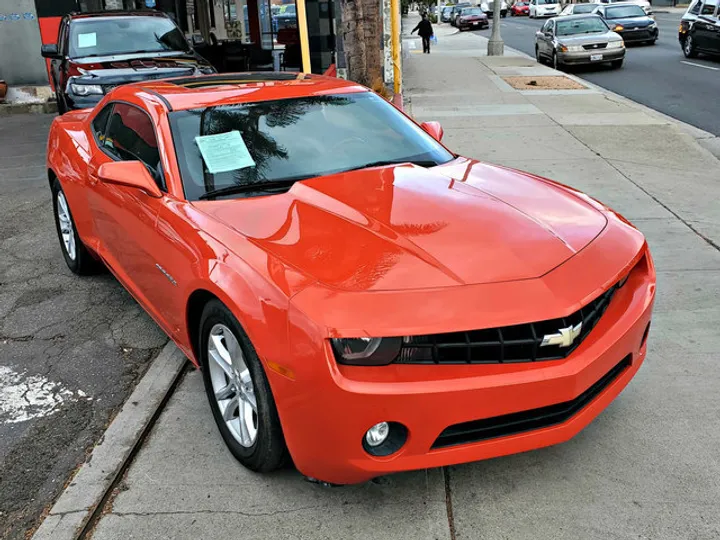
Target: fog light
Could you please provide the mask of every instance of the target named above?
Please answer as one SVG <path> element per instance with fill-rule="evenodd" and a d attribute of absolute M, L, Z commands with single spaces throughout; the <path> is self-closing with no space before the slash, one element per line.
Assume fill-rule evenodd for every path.
<path fill-rule="evenodd" d="M 367 443 L 370 447 L 376 447 L 382 444 L 387 438 L 390 432 L 389 424 L 386 422 L 382 422 L 373 426 L 366 432 L 365 439 Z"/>

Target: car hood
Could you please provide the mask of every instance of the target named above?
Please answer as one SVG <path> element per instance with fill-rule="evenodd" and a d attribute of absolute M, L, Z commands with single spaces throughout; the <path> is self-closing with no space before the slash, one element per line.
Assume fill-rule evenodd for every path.
<path fill-rule="evenodd" d="M 627 29 L 632 28 L 644 28 L 648 26 L 655 21 L 649 17 L 637 16 L 636 17 L 632 17 L 612 19 L 607 19 L 606 21 L 611 27 L 618 24 L 622 26 Z"/>
<path fill-rule="evenodd" d="M 599 43 L 606 43 L 610 41 L 621 40 L 622 38 L 616 33 L 612 31 L 602 32 L 590 34 L 586 34 L 562 36 L 558 36 L 558 40 L 562 43 L 568 45 L 581 45 Z"/>
<path fill-rule="evenodd" d="M 531 279 L 545 274 L 575 255 L 597 237 L 607 224 L 606 216 L 587 199 L 559 185 L 513 170 L 462 159 L 428 169 L 409 165 L 369 169 L 297 182 L 287 193 L 258 197 L 195 202 L 193 206 L 210 215 L 293 269 L 326 286 L 345 291 L 374 291 L 433 288 Z"/>
<path fill-rule="evenodd" d="M 194 74 L 199 68 L 210 68 L 208 63 L 191 53 L 167 53 L 161 54 L 145 53 L 82 58 L 75 58 L 70 60 L 82 74 L 74 80 L 88 84 L 116 84 L 178 76 L 188 76 Z"/>

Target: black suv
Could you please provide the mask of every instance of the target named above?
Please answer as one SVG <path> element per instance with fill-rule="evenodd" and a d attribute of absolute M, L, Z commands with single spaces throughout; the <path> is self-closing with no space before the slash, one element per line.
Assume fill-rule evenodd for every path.
<path fill-rule="evenodd" d="M 683 17 L 679 29 L 679 38 L 685 57 L 694 58 L 700 53 L 720 55 L 720 2 L 716 0 L 697 0 L 692 3 Z"/>
<path fill-rule="evenodd" d="M 42 45 L 42 56 L 51 59 L 51 75 L 56 94 L 60 115 L 69 110 L 93 107 L 111 89 L 122 84 L 144 80 L 200 74 L 215 73 L 214 67 L 194 51 L 176 24 L 164 13 L 152 11 L 131 12 L 73 13 L 64 17 L 60 23 L 58 44 Z"/>

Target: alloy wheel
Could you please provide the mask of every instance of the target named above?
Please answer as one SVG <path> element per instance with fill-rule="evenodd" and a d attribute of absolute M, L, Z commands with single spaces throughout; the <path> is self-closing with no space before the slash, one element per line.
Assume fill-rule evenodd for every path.
<path fill-rule="evenodd" d="M 69 258 L 74 261 L 76 258 L 76 249 L 75 238 L 72 220 L 67 202 L 63 193 L 61 191 L 57 193 L 56 201 L 57 211 L 57 217 L 64 248 Z"/>
<path fill-rule="evenodd" d="M 207 342 L 208 361 L 210 378 L 218 408 L 231 434 L 239 444 L 246 448 L 252 447 L 257 438 L 259 421 L 255 388 L 241 347 L 234 333 L 224 324 L 215 324 L 210 331 Z"/>
<path fill-rule="evenodd" d="M 684 52 L 687 57 L 692 57 L 694 52 L 694 46 L 693 39 L 691 35 L 688 35 L 685 39 L 684 48 Z"/>

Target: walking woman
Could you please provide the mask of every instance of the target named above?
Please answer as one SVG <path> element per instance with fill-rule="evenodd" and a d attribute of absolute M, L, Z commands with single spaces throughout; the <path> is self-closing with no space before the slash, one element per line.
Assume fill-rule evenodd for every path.
<path fill-rule="evenodd" d="M 423 53 L 430 54 L 430 40 L 434 33 L 432 26 L 430 22 L 427 17 L 427 14 L 423 13 L 422 16 L 422 20 L 418 24 L 411 32 L 411 34 L 417 31 L 419 35 L 422 39 L 423 47 Z"/>

